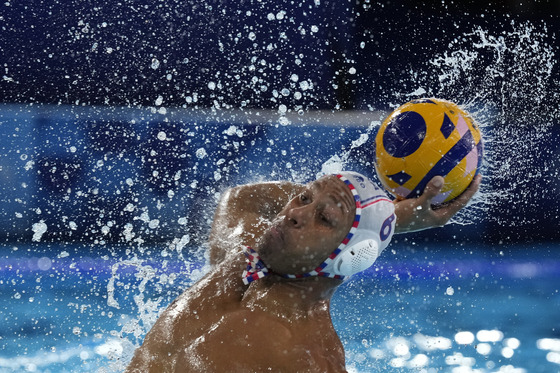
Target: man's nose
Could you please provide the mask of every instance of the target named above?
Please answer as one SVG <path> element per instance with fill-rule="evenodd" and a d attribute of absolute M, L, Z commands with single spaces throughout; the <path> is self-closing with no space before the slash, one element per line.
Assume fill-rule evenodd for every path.
<path fill-rule="evenodd" d="M 312 213 L 312 209 L 308 205 L 306 206 L 295 207 L 288 210 L 286 214 L 286 218 L 288 221 L 288 225 L 296 228 L 300 228 L 304 226 L 308 222 L 310 218 Z"/>

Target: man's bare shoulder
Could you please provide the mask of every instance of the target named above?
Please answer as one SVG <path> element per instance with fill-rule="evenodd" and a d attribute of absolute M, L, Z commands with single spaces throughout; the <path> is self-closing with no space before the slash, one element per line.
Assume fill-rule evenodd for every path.
<path fill-rule="evenodd" d="M 245 286 L 241 281 L 243 254 L 239 251 L 231 250 L 223 262 L 213 267 L 204 277 L 174 300 L 160 316 L 144 340 L 142 346 L 138 348 L 131 362 L 127 372 L 196 371 L 177 364 L 178 359 L 184 358 L 185 351 L 191 346 L 196 346 L 224 318 L 224 314 L 239 309 Z"/>

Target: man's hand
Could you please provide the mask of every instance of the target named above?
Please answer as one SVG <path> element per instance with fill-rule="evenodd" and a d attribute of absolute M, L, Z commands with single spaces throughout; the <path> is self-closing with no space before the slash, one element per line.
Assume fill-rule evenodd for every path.
<path fill-rule="evenodd" d="M 435 227 L 440 227 L 444 225 L 460 210 L 467 205 L 468 202 L 477 191 L 480 185 L 482 177 L 478 174 L 469 186 L 460 196 L 449 202 L 432 208 L 432 200 L 440 191 L 443 186 L 444 181 L 443 177 L 439 176 L 432 178 L 426 187 L 422 195 L 416 198 L 402 200 L 395 203 L 395 213 L 397 217 L 395 233 L 399 233 L 417 231 Z"/>

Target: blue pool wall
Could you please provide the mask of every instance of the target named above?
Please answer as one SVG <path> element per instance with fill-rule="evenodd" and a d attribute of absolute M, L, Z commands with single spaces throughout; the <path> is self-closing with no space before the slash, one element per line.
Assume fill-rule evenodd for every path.
<path fill-rule="evenodd" d="M 346 157 L 346 167 L 376 178 L 372 163 L 375 129 L 369 123 L 383 117 L 383 113 L 358 113 L 337 116 L 328 112 L 318 112 L 290 122 L 274 112 L 260 111 L 230 113 L 207 110 L 171 110 L 162 115 L 154 109 L 94 107 L 3 105 L 0 109 L 0 239 L 7 243 L 32 242 L 36 223 L 46 223 L 46 232 L 35 239 L 44 241 L 97 243 L 126 242 L 125 226 L 147 242 L 167 242 L 190 232 L 192 239 L 207 231 L 218 194 L 232 185 L 269 180 L 311 181 L 333 156 Z M 491 193 L 515 186 L 510 197 L 486 202 L 487 211 L 472 210 L 478 215 L 467 225 L 450 224 L 443 228 L 407 235 L 406 239 L 421 242 L 433 241 L 498 243 L 509 242 L 558 241 L 560 237 L 558 226 L 559 156 L 560 126 L 555 125 L 530 161 L 527 171 L 543 173 L 538 184 L 505 178 L 485 178 L 486 190 Z M 369 139 L 358 147 L 354 142 L 367 133 Z"/>

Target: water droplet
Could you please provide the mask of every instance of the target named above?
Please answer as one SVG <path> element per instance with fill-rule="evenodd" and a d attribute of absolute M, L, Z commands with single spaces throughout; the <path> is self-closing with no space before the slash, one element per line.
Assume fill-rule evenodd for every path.
<path fill-rule="evenodd" d="M 207 153 L 205 149 L 203 148 L 199 148 L 195 153 L 196 157 L 200 159 L 202 159 L 206 157 L 207 155 Z"/>
<path fill-rule="evenodd" d="M 32 239 L 32 241 L 36 242 L 40 241 L 43 235 L 47 230 L 47 225 L 43 222 L 45 221 L 41 221 L 38 223 L 33 224 L 32 229 L 34 233 Z"/>

